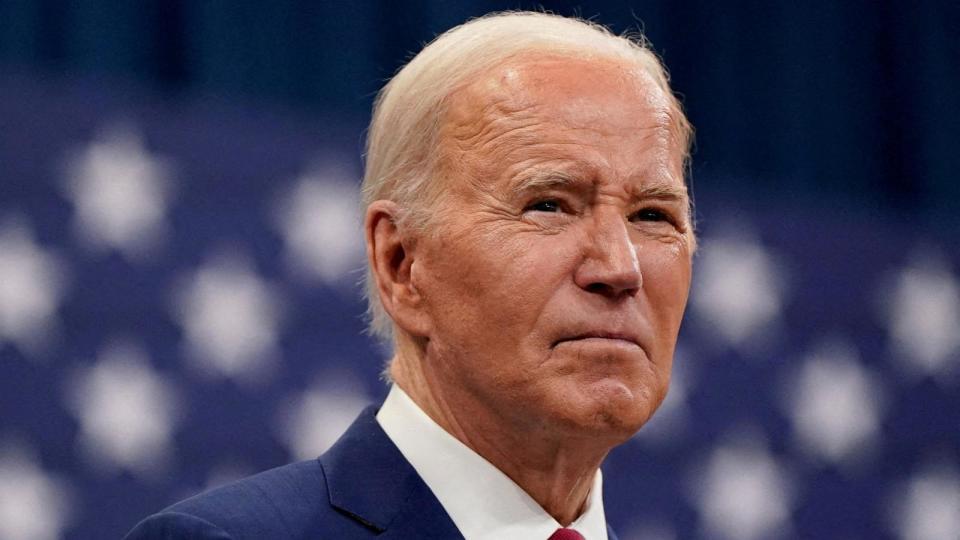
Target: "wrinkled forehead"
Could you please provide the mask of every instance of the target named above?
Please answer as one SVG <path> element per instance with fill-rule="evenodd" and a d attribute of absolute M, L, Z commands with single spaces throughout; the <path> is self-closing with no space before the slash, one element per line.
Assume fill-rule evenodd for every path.
<path fill-rule="evenodd" d="M 554 145 L 550 151 L 542 144 L 544 133 L 550 132 L 551 142 L 562 142 L 565 133 L 579 133 L 571 141 L 583 143 L 612 136 L 623 152 L 636 153 L 655 147 L 662 150 L 663 162 L 682 183 L 684 143 L 677 136 L 678 119 L 670 98 L 640 65 L 620 59 L 596 58 L 575 58 L 541 55 L 510 60 L 478 75 L 451 94 L 440 125 L 440 146 L 447 171 L 467 166 L 480 156 L 484 156 L 488 165 L 495 166 L 511 160 L 511 153 L 525 147 L 539 148 L 543 151 L 567 153 Z"/>
<path fill-rule="evenodd" d="M 673 116 L 671 100 L 640 64 L 625 59 L 600 57 L 594 58 L 565 57 L 554 54 L 530 54 L 509 59 L 470 78 L 450 94 L 442 121 L 448 125 L 469 124 L 484 120 L 494 120 L 500 115 L 549 110 L 557 121 L 588 124 L 595 120 L 594 115 L 602 113 L 605 107 L 622 105 L 626 99 L 634 107 L 644 109 L 667 125 Z"/>

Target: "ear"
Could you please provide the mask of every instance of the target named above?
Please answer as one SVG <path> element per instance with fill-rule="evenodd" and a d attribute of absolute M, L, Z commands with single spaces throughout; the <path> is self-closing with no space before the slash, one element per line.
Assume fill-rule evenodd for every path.
<path fill-rule="evenodd" d="M 423 309 L 422 297 L 411 279 L 413 266 L 416 262 L 416 237 L 404 233 L 398 226 L 401 209 L 394 201 L 378 200 L 369 205 L 366 212 L 364 225 L 368 263 L 376 283 L 377 292 L 384 308 L 396 325 L 415 338 L 425 337 L 430 330 L 429 318 Z"/>

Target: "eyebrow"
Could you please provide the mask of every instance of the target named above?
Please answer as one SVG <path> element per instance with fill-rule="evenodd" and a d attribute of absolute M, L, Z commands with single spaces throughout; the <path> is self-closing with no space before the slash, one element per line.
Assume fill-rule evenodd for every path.
<path fill-rule="evenodd" d="M 674 202 L 683 202 L 688 200 L 688 194 L 686 186 L 680 186 L 657 183 L 638 187 L 630 187 L 631 194 L 641 200 L 653 199 Z"/>
<path fill-rule="evenodd" d="M 552 189 L 584 191 L 595 189 L 594 184 L 572 174 L 555 170 L 540 170 L 529 175 L 514 186 L 511 191 L 516 195 L 520 195 L 533 191 L 548 190 Z M 628 188 L 629 193 L 638 200 L 648 200 L 652 199 L 673 202 L 684 202 L 688 200 L 688 194 L 686 186 L 671 185 L 659 182 L 641 186 L 631 184 Z"/>
<path fill-rule="evenodd" d="M 521 195 L 527 192 L 554 189 L 573 189 L 580 190 L 590 187 L 589 183 L 584 181 L 573 175 L 562 171 L 552 170 L 538 170 L 528 175 L 513 186 L 512 191 L 515 195 Z"/>

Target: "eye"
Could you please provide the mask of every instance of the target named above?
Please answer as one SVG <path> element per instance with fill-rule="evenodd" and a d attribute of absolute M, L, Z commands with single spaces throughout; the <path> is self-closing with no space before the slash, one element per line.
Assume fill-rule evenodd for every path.
<path fill-rule="evenodd" d="M 557 213 L 562 211 L 562 207 L 560 202 L 554 199 L 547 199 L 534 202 L 528 205 L 523 211 L 532 211 L 552 213 Z"/>
<path fill-rule="evenodd" d="M 636 212 L 630 216 L 630 221 L 645 221 L 650 222 L 665 221 L 670 222 L 670 216 L 664 211 L 654 208 L 645 208 Z"/>

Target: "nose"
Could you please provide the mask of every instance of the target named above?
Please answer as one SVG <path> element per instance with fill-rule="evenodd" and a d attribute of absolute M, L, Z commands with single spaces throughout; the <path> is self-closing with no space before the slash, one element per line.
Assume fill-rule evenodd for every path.
<path fill-rule="evenodd" d="M 579 266 L 574 277 L 576 284 L 586 291 L 612 298 L 635 295 L 642 286 L 642 278 L 635 246 L 631 240 L 627 221 L 618 213 L 611 212 L 604 215 L 596 214 L 587 240 L 588 244 L 583 262 Z"/>

